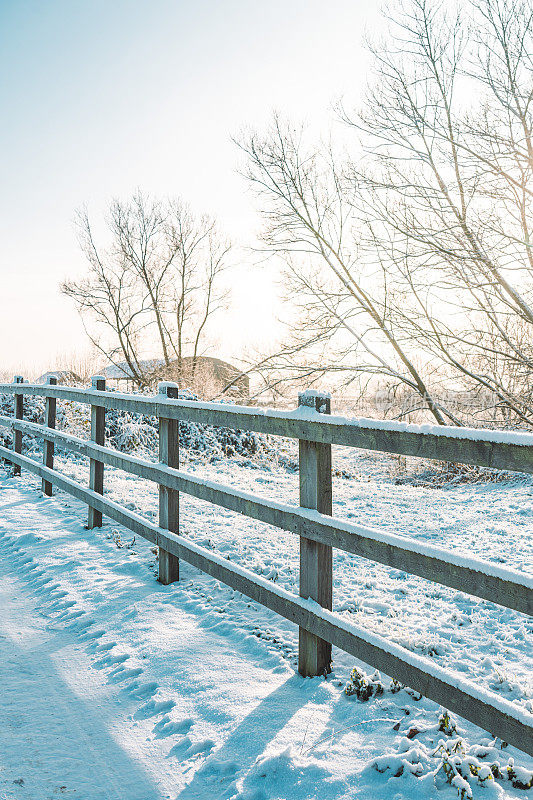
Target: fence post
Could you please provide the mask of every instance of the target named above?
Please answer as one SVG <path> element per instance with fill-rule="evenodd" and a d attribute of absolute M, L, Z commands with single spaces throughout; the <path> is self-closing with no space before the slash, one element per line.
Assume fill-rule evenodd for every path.
<path fill-rule="evenodd" d="M 91 440 L 99 445 L 105 445 L 105 408 L 91 403 Z M 90 459 L 90 475 L 89 488 L 94 491 L 103 495 L 104 473 L 104 463 L 94 459 Z M 88 511 L 88 528 L 102 527 L 102 512 L 99 511 L 89 506 Z M 94 376 L 91 380 L 91 390 L 105 391 L 106 385 L 106 381 L 104 377 L 100 376 Z"/>
<path fill-rule="evenodd" d="M 161 463 L 177 469 L 179 465 L 179 421 L 161 416 L 159 420 L 159 459 Z M 179 533 L 179 492 L 164 486 L 159 485 L 159 526 L 172 532 Z M 159 580 L 162 584 L 167 585 L 179 580 L 179 559 L 174 555 L 159 547 Z M 163 382 L 158 385 L 158 393 L 167 398 L 178 398 L 178 384 Z"/>
<path fill-rule="evenodd" d="M 299 467 L 300 507 L 315 509 L 323 514 L 332 515 L 332 468 L 331 445 L 318 443 L 305 440 L 299 440 Z M 328 610 L 332 609 L 332 547 L 300 536 L 300 597 L 313 599 Z M 331 671 L 331 644 L 300 627 L 299 632 L 299 673 L 304 676 L 325 675 Z M 322 413 L 331 414 L 330 395 L 313 391 L 299 393 L 298 402 L 299 407 L 307 407 Z"/>
<path fill-rule="evenodd" d="M 14 418 L 21 420 L 23 419 L 23 394 L 14 394 Z M 13 449 L 15 453 L 22 453 L 22 431 L 18 430 L 13 430 Z M 21 475 L 21 467 L 18 465 L 13 465 L 13 475 L 16 476 Z M 24 380 L 23 376 L 15 375 L 13 381 L 16 384 L 22 384 Z"/>
<path fill-rule="evenodd" d="M 45 401 L 45 425 L 50 428 L 55 428 L 56 424 L 56 398 L 47 397 Z M 43 440 L 43 465 L 53 470 L 54 458 L 54 442 Z M 42 491 L 47 496 L 52 496 L 53 492 L 52 483 L 43 479 L 42 482 Z M 49 385 L 57 385 L 57 377 L 53 376 L 49 376 L 47 381 Z"/>

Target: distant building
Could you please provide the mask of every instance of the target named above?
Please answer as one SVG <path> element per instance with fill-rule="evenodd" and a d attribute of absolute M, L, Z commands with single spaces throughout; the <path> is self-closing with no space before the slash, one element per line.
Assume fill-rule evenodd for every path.
<path fill-rule="evenodd" d="M 50 377 L 57 377 L 57 384 L 67 384 L 69 385 L 82 383 L 81 378 L 75 373 L 69 370 L 52 370 L 46 372 L 37 379 L 37 384 L 43 384 L 47 383 Z"/>
<path fill-rule="evenodd" d="M 196 359 L 196 363 L 193 375 L 193 357 L 183 357 L 180 370 L 176 359 L 167 366 L 162 359 L 147 359 L 139 362 L 139 370 L 143 375 L 148 386 L 155 389 L 159 381 L 175 381 L 182 389 L 189 389 L 205 398 L 215 397 L 220 394 L 241 399 L 249 397 L 250 382 L 248 375 L 242 375 L 240 369 L 220 359 L 208 356 L 201 356 Z M 112 364 L 103 369 L 100 373 L 112 388 L 131 390 L 137 386 L 132 371 L 125 361 L 116 365 Z"/>
<path fill-rule="evenodd" d="M 111 364 L 99 371 L 98 374 L 106 378 L 107 382 L 117 387 L 130 388 L 136 384 L 133 373 L 126 361 L 115 364 Z M 159 359 L 149 359 L 139 361 L 138 366 L 141 373 L 145 376 L 151 376 L 160 370 L 164 362 Z"/>

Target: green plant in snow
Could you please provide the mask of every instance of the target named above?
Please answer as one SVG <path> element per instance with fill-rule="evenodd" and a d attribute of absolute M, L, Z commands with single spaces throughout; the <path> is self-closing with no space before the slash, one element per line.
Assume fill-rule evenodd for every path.
<path fill-rule="evenodd" d="M 494 762 L 490 767 L 494 778 L 510 780 L 513 787 L 518 789 L 527 790 L 533 788 L 533 771 L 528 770 L 519 766 L 515 766 L 514 759 L 509 758 L 507 766 L 502 769 L 499 762 Z"/>
<path fill-rule="evenodd" d="M 381 680 L 380 672 L 376 671 L 370 679 L 362 670 L 355 666 L 352 670 L 350 680 L 346 685 L 344 691 L 347 696 L 355 696 L 363 702 L 367 701 L 373 696 L 378 696 L 384 693 L 385 688 Z"/>
<path fill-rule="evenodd" d="M 456 731 L 456 725 L 455 721 L 451 718 L 449 713 L 447 710 L 443 710 L 443 711 L 439 718 L 439 731 L 443 732 L 449 736 L 453 735 Z"/>

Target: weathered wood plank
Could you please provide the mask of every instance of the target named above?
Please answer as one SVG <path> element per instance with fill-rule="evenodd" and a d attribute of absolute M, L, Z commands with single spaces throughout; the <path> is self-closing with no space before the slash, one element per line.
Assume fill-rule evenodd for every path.
<path fill-rule="evenodd" d="M 99 405 L 91 404 L 91 437 L 92 441 L 99 445 L 104 445 L 105 441 L 105 407 Z M 89 486 L 92 491 L 103 495 L 104 487 L 104 461 L 90 458 L 90 469 Z M 102 515 L 100 510 L 89 505 L 88 512 L 88 521 L 87 525 L 89 529 L 102 526 Z M 105 392 L 105 378 L 98 376 L 94 376 L 91 381 L 91 385 L 94 390 L 98 392 Z"/>
<path fill-rule="evenodd" d="M 0 416 L 0 425 L 7 427 L 18 427 L 28 433 L 43 437 L 52 437 L 58 446 L 88 457 L 95 457 L 109 465 L 151 481 L 165 485 L 205 501 L 264 522 L 270 525 L 412 574 L 533 616 L 533 580 L 529 575 L 502 567 L 493 563 L 467 557 L 406 537 L 385 533 L 379 529 L 356 525 L 310 511 L 263 498 L 210 481 L 204 481 L 184 472 L 164 468 L 129 455 L 107 449 L 58 431 L 51 431 L 33 423 L 15 421 L 10 418 Z"/>
<path fill-rule="evenodd" d="M 162 464 L 177 469 L 179 468 L 179 422 L 176 420 L 159 417 L 159 459 Z M 179 494 L 177 490 L 159 483 L 159 527 L 169 530 L 175 533 L 179 533 Z M 179 580 L 179 559 L 173 554 L 159 547 L 158 556 L 158 575 L 160 583 L 167 585 Z M 167 382 L 159 385 L 159 395 L 175 400 L 178 396 L 178 386 Z"/>
<path fill-rule="evenodd" d="M 187 401 L 173 401 L 111 392 L 102 397 L 92 392 L 68 387 L 47 387 L 26 384 L 24 390 L 27 394 L 60 398 L 82 403 L 99 403 L 106 408 L 115 408 L 141 414 L 225 427 L 230 427 L 292 438 L 437 460 L 468 464 L 503 470 L 533 473 L 533 434 L 522 434 L 528 444 L 505 443 L 505 432 L 483 430 L 475 440 L 462 429 L 447 428 L 438 433 L 389 430 L 358 421 L 318 420 L 301 419 L 293 412 L 269 411 L 264 413 L 254 408 Z M 0 384 L 0 392 L 13 393 L 15 388 L 10 384 Z"/>
<path fill-rule="evenodd" d="M 138 515 L 70 480 L 26 457 L 0 446 L 0 456 L 25 468 L 42 478 L 49 480 L 64 491 L 92 506 L 115 521 L 284 617 L 292 622 L 398 680 L 528 754 L 533 755 L 533 716 L 497 695 L 488 691 L 481 694 L 477 686 L 457 675 L 447 672 L 430 661 L 346 621 L 337 615 L 291 593 L 176 534 L 162 529 Z"/>
<path fill-rule="evenodd" d="M 45 401 L 45 425 L 49 428 L 55 428 L 56 422 L 56 406 L 57 402 L 56 398 L 47 397 Z M 53 469 L 54 463 L 54 441 L 43 439 L 43 464 L 48 468 Z M 53 491 L 52 484 L 48 481 L 43 479 L 42 484 L 42 491 L 47 496 L 52 496 Z M 53 376 L 49 376 L 48 381 L 49 385 L 53 386 L 57 385 L 57 377 Z"/>
<path fill-rule="evenodd" d="M 18 420 L 23 420 L 23 394 L 14 393 L 14 418 Z M 22 453 L 22 432 L 15 429 L 13 436 L 13 449 L 15 453 Z M 16 477 L 21 474 L 21 469 L 19 465 L 15 464 L 13 469 L 13 473 Z M 14 377 L 14 384 L 22 384 L 24 381 L 23 376 L 18 375 Z"/>
<path fill-rule="evenodd" d="M 299 483 L 300 507 L 315 510 L 324 515 L 332 515 L 332 462 L 331 445 L 299 440 Z M 300 569 L 299 592 L 301 597 L 312 599 L 324 608 L 331 610 L 333 578 L 332 569 L 332 546 L 301 535 L 300 540 Z M 331 670 L 331 643 L 300 627 L 299 632 L 299 661 L 298 668 L 301 675 L 308 677 L 328 674 Z M 299 406 L 312 409 L 322 413 L 329 414 L 331 410 L 329 396 L 307 392 L 299 394 Z"/>

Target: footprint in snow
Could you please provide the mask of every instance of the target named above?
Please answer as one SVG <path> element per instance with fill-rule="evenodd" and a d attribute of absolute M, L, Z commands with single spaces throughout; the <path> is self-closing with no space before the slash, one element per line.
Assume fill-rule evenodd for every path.
<path fill-rule="evenodd" d="M 76 601 L 70 600 L 68 601 L 59 602 L 55 604 L 56 608 L 57 608 L 61 610 L 65 610 L 65 611 L 72 607 L 76 605 Z"/>
<path fill-rule="evenodd" d="M 80 632 L 85 632 L 87 628 L 91 627 L 95 622 L 94 618 L 90 616 L 86 616 L 86 612 L 82 612 L 82 614 L 85 618 L 72 623 L 67 626 L 67 628 L 73 631 Z"/>
<path fill-rule="evenodd" d="M 215 742 L 211 739 L 207 739 L 193 744 L 187 749 L 185 753 L 185 757 L 190 758 L 197 755 L 202 755 L 206 754 L 212 750 L 215 746 Z"/>
<path fill-rule="evenodd" d="M 94 652 L 103 652 L 111 650 L 112 648 L 116 646 L 117 642 L 116 641 L 112 641 L 110 642 L 98 644 L 94 649 Z"/>
<path fill-rule="evenodd" d="M 79 611 L 74 611 L 63 614 L 61 616 L 62 621 L 69 623 L 78 618 L 84 615 L 85 612 L 78 610 Z M 54 608 L 53 604 L 50 608 Z"/>
<path fill-rule="evenodd" d="M 83 633 L 79 638 L 83 641 L 87 641 L 94 640 L 100 638 L 105 635 L 106 631 L 102 629 L 98 629 L 94 631 Z"/>
<path fill-rule="evenodd" d="M 154 695 L 160 686 L 155 682 L 150 682 L 139 684 L 138 680 L 123 688 L 121 691 L 128 694 L 132 697 L 140 700 L 145 699 Z"/>
<path fill-rule="evenodd" d="M 58 600 L 60 599 L 68 596 L 68 592 L 64 591 L 52 591 L 54 592 L 50 592 L 50 596 L 51 598 L 52 596 L 53 600 Z M 52 587 L 47 587 L 50 588 Z"/>
<path fill-rule="evenodd" d="M 220 776 L 222 778 L 226 777 L 227 778 L 234 777 L 239 768 L 237 762 L 230 760 L 217 760 L 214 756 L 210 761 L 209 766 L 206 765 L 206 774 L 211 774 Z"/>
<path fill-rule="evenodd" d="M 53 578 L 49 576 L 41 575 L 37 577 L 32 576 L 31 583 L 35 586 L 42 587 L 52 582 Z M 56 583 L 55 586 L 56 588 L 60 585 Z"/>
<path fill-rule="evenodd" d="M 118 655 L 108 655 L 101 658 L 93 664 L 97 669 L 102 669 L 106 667 L 122 664 L 129 659 L 129 655 L 123 654 Z"/>
<path fill-rule="evenodd" d="M 39 595 L 48 595 L 56 597 L 58 595 L 54 590 L 60 589 L 60 584 L 56 582 L 57 583 L 51 583 L 51 579 L 46 579 L 43 581 L 34 581 L 34 590 L 35 594 Z"/>
<path fill-rule="evenodd" d="M 151 699 L 138 709 L 133 716 L 136 719 L 145 719 L 160 714 L 164 714 L 171 710 L 175 706 L 175 702 L 171 700 L 161 701 Z"/>
<path fill-rule="evenodd" d="M 101 660 L 106 664 L 111 665 L 122 664 L 129 659 L 129 655 L 123 654 L 119 655 L 110 655 Z"/>
<path fill-rule="evenodd" d="M 155 738 L 164 738 L 176 734 L 184 734 L 189 731 L 193 724 L 192 718 L 188 718 L 178 721 L 172 721 L 167 714 L 161 720 L 154 725 L 153 730 L 155 734 Z"/>
<path fill-rule="evenodd" d="M 170 749 L 168 756 L 171 757 L 178 757 L 182 759 L 192 758 L 199 755 L 207 755 L 215 746 L 215 742 L 210 739 L 203 740 L 193 743 L 189 736 L 187 735 L 182 737 L 180 741 Z"/>
<path fill-rule="evenodd" d="M 112 672 L 108 679 L 110 683 L 119 683 L 125 680 L 137 678 L 143 672 L 143 668 L 136 668 L 126 669 L 119 667 Z"/>

